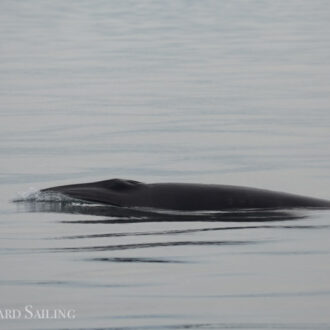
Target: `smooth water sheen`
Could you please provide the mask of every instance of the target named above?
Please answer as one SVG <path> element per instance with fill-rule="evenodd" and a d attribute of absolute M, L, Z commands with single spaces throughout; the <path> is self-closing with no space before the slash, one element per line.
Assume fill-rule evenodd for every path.
<path fill-rule="evenodd" d="M 57 185 L 120 178 L 151 182 L 192 182 L 243 185 L 330 199 L 330 78 L 330 2 L 321 0 L 149 1 L 2 0 L 0 4 L 0 156 L 0 263 L 0 310 L 25 308 L 75 310 L 75 319 L 0 319 L 0 329 L 330 329 L 330 212 L 325 210 L 293 210 L 204 214 L 150 213 L 146 210 L 120 210 L 98 205 L 66 201 L 27 201 L 26 196 L 40 189 Z M 11 203 L 16 198 L 26 202 Z"/>

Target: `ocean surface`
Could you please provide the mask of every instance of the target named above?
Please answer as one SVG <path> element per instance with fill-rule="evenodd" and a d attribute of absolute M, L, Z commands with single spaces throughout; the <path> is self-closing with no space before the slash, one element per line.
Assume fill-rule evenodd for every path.
<path fill-rule="evenodd" d="M 146 215 L 119 212 L 109 215 L 107 206 L 51 200 L 30 199 L 40 189 L 57 185 L 120 178 L 149 182 L 189 182 L 228 184 L 257 187 L 330 199 L 330 1 L 323 0 L 147 1 L 1 0 L 0 11 L 0 329 L 318 329 L 330 329 L 330 210 L 289 210 L 208 214 L 157 213 Z"/>

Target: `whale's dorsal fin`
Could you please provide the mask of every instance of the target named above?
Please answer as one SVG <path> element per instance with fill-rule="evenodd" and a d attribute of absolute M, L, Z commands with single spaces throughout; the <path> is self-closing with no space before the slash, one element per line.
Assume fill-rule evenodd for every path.
<path fill-rule="evenodd" d="M 144 183 L 141 182 L 132 180 L 121 179 L 115 178 L 116 179 L 112 179 L 99 182 L 100 185 L 105 188 L 117 191 L 121 191 L 130 190 L 137 188 Z"/>

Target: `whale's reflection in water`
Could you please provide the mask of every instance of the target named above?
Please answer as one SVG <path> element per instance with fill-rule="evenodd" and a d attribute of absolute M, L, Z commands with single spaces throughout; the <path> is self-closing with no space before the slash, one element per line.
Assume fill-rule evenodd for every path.
<path fill-rule="evenodd" d="M 247 230 L 278 229 L 314 229 L 313 224 L 299 223 L 295 221 L 308 217 L 307 211 L 291 209 L 236 210 L 223 212 L 182 212 L 142 209 L 125 208 L 98 204 L 91 204 L 74 201 L 29 201 L 16 201 L 17 209 L 22 212 L 45 212 L 81 215 L 81 218 L 64 219 L 60 218 L 57 222 L 64 225 L 74 225 L 66 235 L 47 237 L 47 240 L 56 240 L 64 243 L 38 251 L 49 253 L 82 253 L 81 260 L 98 262 L 125 263 L 190 263 L 193 259 L 181 258 L 176 256 L 160 255 L 156 254 L 144 255 L 142 251 L 160 248 L 164 251 L 167 247 L 208 247 L 247 246 L 266 243 L 264 237 L 252 237 L 248 235 L 235 235 L 234 232 L 243 232 Z M 131 251 L 141 251 L 142 255 L 112 255 L 114 253 L 127 250 L 127 254 Z M 96 253 L 96 255 L 87 258 L 85 253 Z M 97 255 L 103 252 L 111 255 Z M 79 241 L 78 246 L 74 241 Z M 110 231 L 107 225 L 111 225 Z M 89 225 L 100 225 L 95 227 Z"/>
<path fill-rule="evenodd" d="M 213 222 L 258 222 L 281 221 L 296 220 L 305 218 L 306 216 L 302 210 L 290 209 L 255 209 L 220 211 L 202 211 L 194 212 L 168 211 L 153 209 L 126 208 L 114 206 L 98 204 L 92 204 L 75 202 L 41 201 L 17 201 L 17 210 L 23 212 L 42 212 L 63 213 L 87 215 L 92 215 L 106 217 L 101 219 L 64 221 L 62 222 L 77 223 L 123 223 L 127 222 L 131 223 L 138 222 L 167 222 L 171 221 L 178 222 L 194 222 L 198 221 Z"/>

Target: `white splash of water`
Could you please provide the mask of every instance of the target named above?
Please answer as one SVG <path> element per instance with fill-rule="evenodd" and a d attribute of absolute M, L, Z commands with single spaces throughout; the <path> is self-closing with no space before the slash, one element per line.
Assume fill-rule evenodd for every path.
<path fill-rule="evenodd" d="M 65 202 L 76 201 L 78 200 L 69 197 L 57 192 L 44 192 L 34 188 L 29 188 L 27 191 L 15 193 L 18 196 L 13 199 L 13 202 Z"/>

